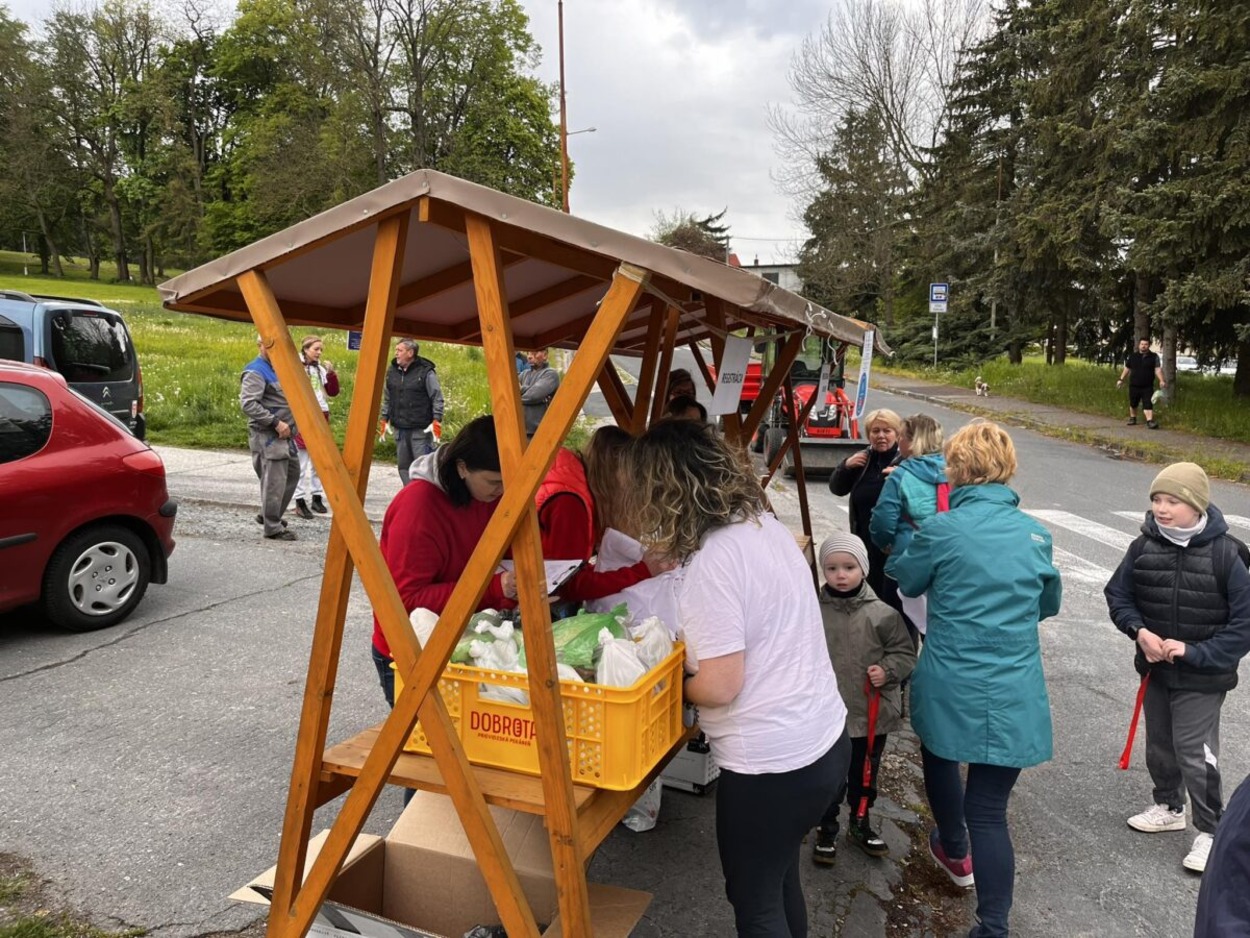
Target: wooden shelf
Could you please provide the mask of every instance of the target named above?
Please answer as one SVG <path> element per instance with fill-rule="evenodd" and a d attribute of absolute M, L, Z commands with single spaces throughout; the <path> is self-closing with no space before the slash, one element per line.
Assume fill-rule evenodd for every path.
<path fill-rule="evenodd" d="M 688 729 L 636 788 L 626 791 L 613 791 L 578 785 L 573 786 L 574 803 L 578 813 L 580 834 L 588 857 L 607 836 L 645 789 L 656 778 L 672 756 L 697 734 L 697 728 Z M 542 815 L 546 813 L 541 778 L 475 764 L 471 769 L 487 803 L 527 813 Z M 321 780 L 322 804 L 348 788 L 351 780 L 358 776 L 379 734 L 380 725 L 367 729 L 327 749 L 322 760 Z M 398 758 L 389 778 L 390 784 L 447 794 L 447 789 L 433 756 L 404 752 Z"/>

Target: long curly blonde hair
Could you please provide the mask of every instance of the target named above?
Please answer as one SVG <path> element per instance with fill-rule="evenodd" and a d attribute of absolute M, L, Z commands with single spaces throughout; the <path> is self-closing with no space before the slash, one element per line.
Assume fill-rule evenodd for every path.
<path fill-rule="evenodd" d="M 629 447 L 625 461 L 628 483 L 619 504 L 622 517 L 628 520 L 632 535 L 670 559 L 683 563 L 699 548 L 706 533 L 737 521 L 756 518 L 765 509 L 764 496 L 759 481 L 744 452 L 729 446 L 712 427 L 687 420 L 661 420 Z"/>

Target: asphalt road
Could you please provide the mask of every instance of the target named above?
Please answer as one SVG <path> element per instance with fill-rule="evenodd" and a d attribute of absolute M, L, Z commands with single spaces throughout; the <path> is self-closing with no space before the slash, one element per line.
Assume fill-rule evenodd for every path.
<path fill-rule="evenodd" d="M 62 634 L 24 613 L 0 617 L 0 820 L 0 851 L 28 856 L 61 897 L 105 925 L 142 927 L 169 938 L 237 929 L 256 919 L 256 908 L 234 905 L 225 896 L 274 861 L 328 524 L 290 520 L 302 540 L 287 544 L 265 542 L 253 520 L 255 484 L 246 455 L 167 451 L 171 489 L 182 499 L 169 585 L 152 588 L 136 616 L 117 628 L 87 635 Z M 1123 822 L 1151 800 L 1140 738 L 1130 771 L 1116 770 L 1137 683 L 1131 667 L 1131 645 L 1108 622 L 1100 589 L 1135 531 L 1156 467 L 1113 460 L 1090 448 L 1013 430 L 1022 466 L 1016 483 L 1025 509 L 1037 513 L 1053 530 L 1065 587 L 1063 614 L 1041 626 L 1057 745 L 1054 761 L 1023 773 L 1010 809 L 1018 862 L 1014 932 L 1028 936 L 1178 936 L 1188 934 L 1199 880 L 1179 867 L 1194 834 L 1139 835 Z M 725 935 L 732 931 L 714 850 L 712 799 L 666 791 L 659 829 L 642 835 L 619 829 L 593 861 L 591 877 L 653 891 L 657 898 L 639 935 Z M 876 934 L 899 869 L 897 832 L 887 831 L 897 859 L 881 864 L 844 851 L 834 870 L 804 870 L 815 934 L 829 934 L 845 919 L 845 934 Z M 386 711 L 368 653 L 370 620 L 358 588 L 350 607 L 330 738 L 341 738 L 381 719 Z M 1233 692 L 1225 705 L 1223 730 L 1226 795 L 1250 770 L 1250 714 L 1245 693 Z M 846 525 L 845 505 L 818 482 L 811 489 L 816 538 Z M 1215 482 L 1212 499 L 1243 525 L 1234 532 L 1250 538 L 1250 494 L 1245 487 Z M 934 413 L 950 431 L 967 418 L 931 405 L 875 392 L 869 405 Z M 397 482 L 393 467 L 377 466 L 369 513 L 376 519 Z M 400 811 L 399 791 L 388 790 L 370 818 L 369 831 L 385 832 Z M 798 525 L 793 481 L 780 480 L 772 496 L 785 521 Z"/>

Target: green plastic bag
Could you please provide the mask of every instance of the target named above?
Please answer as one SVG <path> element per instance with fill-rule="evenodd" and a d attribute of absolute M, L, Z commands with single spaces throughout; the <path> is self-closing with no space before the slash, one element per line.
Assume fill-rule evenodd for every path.
<path fill-rule="evenodd" d="M 616 619 L 628 614 L 624 603 L 607 613 L 583 613 L 553 622 L 552 631 L 557 661 L 578 668 L 592 668 L 599 645 L 599 632 L 606 627 L 615 638 L 624 638 L 626 634 L 624 629 Z"/>

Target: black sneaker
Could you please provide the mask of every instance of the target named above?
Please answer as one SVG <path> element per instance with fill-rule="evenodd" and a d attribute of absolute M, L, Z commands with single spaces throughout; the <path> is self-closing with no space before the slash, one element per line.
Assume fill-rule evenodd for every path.
<path fill-rule="evenodd" d="M 1146 425 L 1148 429 L 1155 430 L 1159 429 L 1159 424 L 1153 420 L 1149 420 Z"/>
<path fill-rule="evenodd" d="M 1137 418 L 1134 416 L 1129 419 L 1125 424 L 1129 426 L 1133 426 L 1137 425 Z"/>
<path fill-rule="evenodd" d="M 312 496 L 310 506 L 312 511 L 319 514 L 324 514 L 328 513 L 327 507 L 324 503 L 320 494 L 316 494 Z"/>
<path fill-rule="evenodd" d="M 298 539 L 295 533 L 284 528 L 277 533 L 263 535 L 266 539 L 286 541 L 294 541 Z"/>
<path fill-rule="evenodd" d="M 858 846 L 862 851 L 870 856 L 879 857 L 887 855 L 889 851 L 888 846 L 880 836 L 871 829 L 869 819 L 867 815 L 861 820 L 853 818 L 848 828 L 847 840 Z"/>
<path fill-rule="evenodd" d="M 310 520 L 314 517 L 304 498 L 297 498 L 295 502 L 294 510 L 299 517 L 305 520 Z"/>
<path fill-rule="evenodd" d="M 835 863 L 837 848 L 837 828 L 828 829 L 823 827 L 817 829 L 816 841 L 813 847 L 813 862 L 822 865 L 831 865 Z"/>

